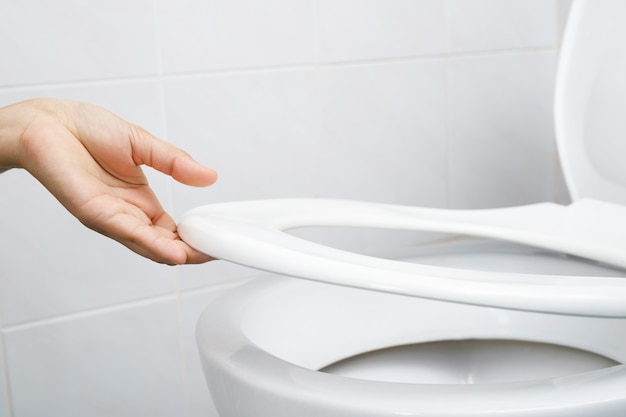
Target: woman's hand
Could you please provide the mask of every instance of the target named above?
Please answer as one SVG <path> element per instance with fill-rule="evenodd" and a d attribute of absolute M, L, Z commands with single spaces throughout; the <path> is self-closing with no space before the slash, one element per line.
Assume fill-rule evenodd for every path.
<path fill-rule="evenodd" d="M 175 222 L 164 210 L 150 187 L 140 165 L 147 165 L 171 176 L 179 182 L 194 186 L 209 186 L 218 179 L 215 171 L 198 163 L 183 151 L 153 136 L 141 128 L 127 122 L 99 107 L 84 103 L 46 99 L 36 99 L 0 108 L 0 171 L 13 167 L 24 167 L 45 186 L 66 208 L 86 226 L 123 244 L 137 253 L 157 262 L 170 264 L 201 263 L 212 259 L 193 249 L 179 238 Z"/>

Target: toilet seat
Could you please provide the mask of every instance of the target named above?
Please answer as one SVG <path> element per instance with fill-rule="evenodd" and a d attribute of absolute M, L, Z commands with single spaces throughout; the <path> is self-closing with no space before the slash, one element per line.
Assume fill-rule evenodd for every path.
<path fill-rule="evenodd" d="M 420 265 L 360 255 L 316 244 L 284 233 L 288 229 L 310 226 L 355 226 L 448 232 L 508 240 L 576 255 L 626 268 L 626 206 L 593 200 L 581 200 L 569 206 L 546 203 L 512 208 L 462 211 L 458 210 L 430 209 L 341 200 L 305 199 L 270 200 L 216 204 L 197 208 L 186 213 L 179 224 L 179 235 L 192 246 L 215 257 L 259 269 L 290 276 L 348 286 L 441 300 L 495 307 L 562 314 L 611 317 L 626 317 L 626 280 L 612 278 L 534 275 L 487 272 Z"/>

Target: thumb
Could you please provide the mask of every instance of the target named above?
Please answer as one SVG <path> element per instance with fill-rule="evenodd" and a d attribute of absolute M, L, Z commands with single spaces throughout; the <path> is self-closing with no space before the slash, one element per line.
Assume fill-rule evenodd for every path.
<path fill-rule="evenodd" d="M 132 149 L 134 162 L 138 165 L 146 165 L 172 177 L 176 180 L 187 185 L 194 186 L 208 186 L 214 183 L 217 179 L 217 173 L 212 169 L 197 162 L 188 154 L 182 150 L 162 140 L 155 137 L 143 129 L 139 127 L 134 126 L 133 143 Z"/>

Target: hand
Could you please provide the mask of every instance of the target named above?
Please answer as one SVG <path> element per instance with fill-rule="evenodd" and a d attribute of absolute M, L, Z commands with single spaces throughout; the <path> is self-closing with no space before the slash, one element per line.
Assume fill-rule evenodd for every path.
<path fill-rule="evenodd" d="M 84 103 L 46 99 L 37 99 L 16 104 L 0 109 L 0 172 L 12 167 L 23 167 L 40 181 L 60 202 L 70 212 L 89 228 L 118 241 L 137 253 L 157 262 L 170 264 L 201 263 L 212 259 L 196 251 L 179 238 L 175 222 L 164 210 L 150 187 L 140 165 L 147 165 L 171 176 L 179 182 L 194 186 L 209 186 L 217 180 L 216 172 L 196 162 L 185 152 L 153 136 L 142 128 L 128 123 L 102 108 Z"/>

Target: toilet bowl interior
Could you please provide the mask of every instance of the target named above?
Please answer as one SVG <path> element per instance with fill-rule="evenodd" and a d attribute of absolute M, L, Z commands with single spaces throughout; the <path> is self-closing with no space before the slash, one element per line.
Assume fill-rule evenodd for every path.
<path fill-rule="evenodd" d="M 440 356 L 447 350 L 451 359 L 460 360 L 470 346 L 474 351 L 474 358 L 482 356 L 490 360 L 472 363 L 483 368 L 470 375 L 461 375 L 444 359 L 442 367 L 436 371 L 428 370 L 412 382 L 459 382 L 478 376 L 485 382 L 503 382 L 527 379 L 555 377 L 563 374 L 583 372 L 626 362 L 626 320 L 536 313 L 452 303 L 277 277 L 281 283 L 251 303 L 243 314 L 242 331 L 249 340 L 263 350 L 283 360 L 308 369 L 336 372 L 332 365 L 366 353 L 365 363 L 377 355 L 393 360 L 403 355 L 409 361 L 426 360 L 433 350 Z M 414 255 L 421 261 L 445 262 L 462 262 L 464 267 L 494 266 L 484 260 L 494 260 L 493 253 L 502 254 L 501 262 L 519 273 L 519 269 L 537 269 L 540 265 L 557 268 L 567 274 L 589 272 L 617 276 L 625 272 L 574 259 L 491 242 L 461 243 L 446 256 L 431 250 L 421 256 Z M 550 360 L 555 357 L 570 364 L 561 366 Z M 496 367 L 502 372 L 484 376 Z M 540 370 L 534 373 L 525 371 L 533 367 Z M 482 248 L 473 257 L 471 249 Z M 497 363 L 504 361 L 512 361 L 515 356 L 517 363 Z M 493 248 L 490 256 L 485 245 Z M 360 369 L 355 373 L 342 375 L 359 375 Z M 555 369 L 546 371 L 548 364 Z M 450 376 L 441 378 L 442 372 Z"/>
<path fill-rule="evenodd" d="M 391 248 L 370 250 L 359 250 L 351 240 L 358 240 L 359 229 L 333 228 L 338 232 L 348 236 L 338 244 L 318 237 L 305 228 L 293 231 L 309 240 L 340 249 L 376 257 L 412 263 L 464 270 L 470 270 L 546 276 L 558 276 L 609 277 L 626 278 L 626 269 L 578 257 L 525 245 L 498 240 L 445 234 L 427 235 L 431 239 L 419 244 L 410 244 L 411 231 L 370 230 L 371 239 L 379 237 L 384 241 L 394 241 L 400 243 Z"/>
<path fill-rule="evenodd" d="M 320 371 L 353 378 L 375 381 L 421 384 L 490 384 L 533 381 L 560 377 L 603 369 L 619 365 L 619 362 L 591 352 L 553 344 L 516 340 L 472 339 L 470 340 L 451 340 L 398 346 L 365 353 L 345 359 L 321 369 Z"/>
<path fill-rule="evenodd" d="M 337 362 L 364 353 L 397 346 L 452 340 L 518 340 L 559 345 L 595 353 L 626 364 L 626 320 L 565 316 L 507 310 L 418 299 L 411 297 L 307 282 L 295 281 L 281 286 L 248 307 L 242 323 L 242 329 L 247 338 L 261 349 L 283 360 L 311 370 L 318 370 Z"/>
<path fill-rule="evenodd" d="M 543 276 L 574 276 L 626 278 L 626 269 L 556 252 L 513 243 L 486 239 L 464 238 L 460 237 L 450 242 L 443 242 L 418 248 L 410 247 L 395 253 L 391 252 L 390 256 L 402 256 L 405 262 L 415 262 L 428 265 L 456 268 L 466 270 L 475 270 L 491 272 L 509 272 L 515 274 L 527 274 Z"/>

